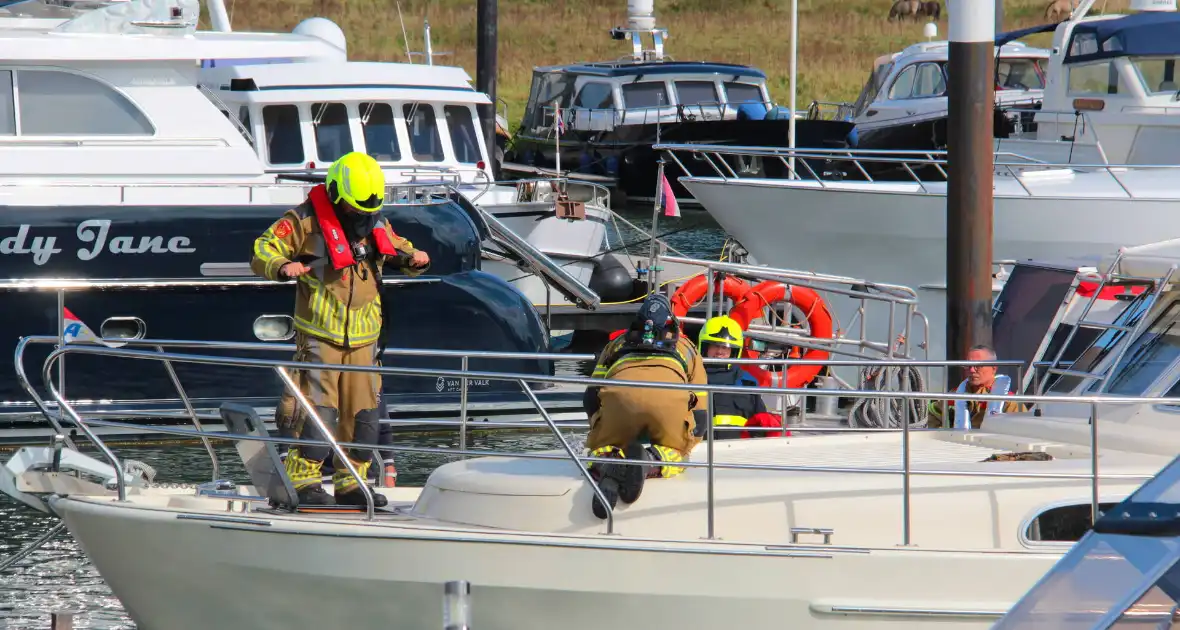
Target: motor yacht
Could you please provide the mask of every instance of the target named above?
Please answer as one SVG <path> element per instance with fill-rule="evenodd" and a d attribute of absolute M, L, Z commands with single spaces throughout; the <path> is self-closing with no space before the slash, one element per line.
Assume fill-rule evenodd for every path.
<path fill-rule="evenodd" d="M 15 335 L 56 332 L 64 308 L 104 337 L 217 338 L 248 342 L 281 339 L 289 330 L 290 291 L 251 276 L 248 266 L 253 240 L 290 207 L 302 201 L 333 159 L 352 149 L 376 155 L 388 175 L 386 214 L 399 233 L 428 248 L 436 264 L 426 279 L 386 278 L 387 285 L 421 284 L 423 311 L 403 302 L 389 306 L 390 335 L 413 334 L 396 332 L 401 315 L 442 322 L 453 316 L 469 320 L 451 339 L 460 346 L 539 350 L 548 332 L 505 312 L 470 321 L 475 314 L 454 307 L 465 298 L 429 293 L 476 290 L 486 277 L 463 289 L 442 277 L 462 273 L 490 273 L 515 287 L 504 295 L 505 304 L 565 303 L 593 309 L 600 298 L 586 286 L 605 244 L 609 193 L 595 185 L 544 179 L 500 184 L 493 181 L 476 106 L 489 103 L 462 69 L 431 65 L 349 62 L 341 29 L 321 18 L 306 19 L 290 33 L 232 32 L 222 3 L 208 3 L 213 31 L 196 29 L 201 5 L 194 0 L 44 3 L 37 0 L 0 6 L 0 146 L 0 258 L 5 273 L 0 288 L 6 295 L 0 324 L 13 335 L 0 350 L 12 351 Z M 153 400 L 172 393 L 166 374 L 127 374 L 128 391 L 88 392 L 84 384 L 69 389 L 82 400 Z M 385 381 L 389 394 L 458 397 L 457 387 L 410 379 L 399 385 Z M 0 416 L 20 416 L 33 409 L 14 381 L 0 383 Z M 242 398 L 270 399 L 275 383 L 244 381 L 238 393 Z M 71 372 L 104 371 L 112 368 L 83 359 L 70 366 Z M 166 406 L 183 411 L 182 401 L 172 396 Z M 488 405 L 501 405 L 490 389 Z"/>
<path fill-rule="evenodd" d="M 679 179 L 721 225 L 759 261 L 778 266 L 815 268 L 842 275 L 869 276 L 919 289 L 921 301 L 931 318 L 931 359 L 944 356 L 947 174 L 946 152 L 787 150 L 760 147 L 722 148 L 699 145 L 660 145 L 681 174 L 690 162 L 710 164 L 711 176 L 679 175 Z M 1036 137 L 1012 144 L 1010 139 L 998 139 L 994 162 L 993 260 L 1083 261 L 1124 245 L 1180 236 L 1180 225 L 1175 218 L 1180 199 L 1174 185 L 1177 163 L 1142 156 L 1139 165 L 1069 160 L 1081 145 L 1046 113 L 1036 115 Z M 1168 97 L 1146 95 L 1138 69 L 1156 56 L 1143 47 L 1164 41 L 1153 35 L 1176 21 L 1176 14 L 1156 8 L 1125 16 L 1087 15 L 1093 4 L 1087 0 L 1065 21 L 1055 27 L 1055 47 L 1048 64 L 1044 107 L 1053 107 L 1069 77 L 1082 77 L 1095 63 L 1110 70 L 1112 81 L 1140 86 L 1111 93 L 1109 122 L 1117 119 L 1116 104 L 1128 115 Z M 1155 155 L 1170 146 L 1164 139 L 1168 117 L 1140 113 L 1124 139 L 1135 138 L 1134 143 L 1118 141 L 1126 157 Z M 1064 42 L 1093 41 L 1099 31 L 1110 49 L 1095 58 L 1083 56 Z M 1105 98 L 1076 97 L 1077 129 L 1089 128 L 1088 118 Z M 877 168 L 902 169 L 904 180 L 880 181 L 871 175 Z M 767 176 L 770 165 L 794 167 L 797 178 Z M 853 305 L 835 305 L 843 313 L 852 313 Z M 736 161 L 746 168 L 726 167 Z"/>
<path fill-rule="evenodd" d="M 197 629 L 213 623 L 257 627 L 346 623 L 351 627 L 436 627 L 442 623 L 444 582 L 469 581 L 472 625 L 490 628 L 597 628 L 604 608 L 657 614 L 661 625 L 697 629 L 788 624 L 794 627 L 986 627 L 1002 617 L 1086 532 L 1100 512 L 1118 504 L 1175 458 L 1174 394 L 1180 375 L 1171 329 L 1179 318 L 1180 291 L 1170 279 L 1180 260 L 1176 241 L 1123 251 L 1103 259 L 1096 277 L 1104 286 L 1147 277 L 1161 278 L 1137 325 L 1119 325 L 1120 341 L 1093 366 L 1096 389 L 1021 399 L 1035 403 L 1039 412 L 991 415 L 978 430 L 923 430 L 905 423 L 890 429 L 764 439 L 705 441 L 694 449 L 683 476 L 649 480 L 638 502 L 618 505 L 606 521 L 595 518 L 589 506 L 596 490 L 574 439 L 559 438 L 556 452 L 479 454 L 438 467 L 421 488 L 373 489 L 391 499 L 386 509 L 331 513 L 293 512 L 276 507 L 292 492 L 251 410 L 226 404 L 219 410 L 234 440 L 251 479 L 174 488 L 127 473 L 114 451 L 100 449 L 101 460 L 50 447 L 21 449 L 8 463 L 0 485 L 19 500 L 58 515 L 138 625 Z M 212 364 L 235 361 L 213 353 L 159 353 L 70 344 L 54 357 L 107 353 L 135 360 Z M 881 396 L 947 399 L 953 394 L 784 389 L 780 392 L 812 396 Z M 526 381 L 524 374 L 467 372 L 472 377 Z M 314 607 L 299 606 L 309 588 L 320 595 Z M 101 424 L 73 412 L 65 411 L 80 427 Z M 39 402 L 60 397 L 50 389 L 37 388 Z M 1010 399 L 1002 396 L 958 395 L 973 400 Z M 55 467 L 79 472 L 81 478 L 54 472 Z M 276 363 L 252 366 L 271 371 L 285 366 Z"/>

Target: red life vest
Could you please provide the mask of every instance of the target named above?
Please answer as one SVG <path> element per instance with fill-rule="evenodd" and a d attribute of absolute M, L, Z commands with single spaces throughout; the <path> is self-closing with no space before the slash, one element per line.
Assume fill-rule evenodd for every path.
<path fill-rule="evenodd" d="M 329 258 L 335 270 L 341 270 L 356 264 L 352 251 L 333 206 L 328 196 L 325 185 L 321 184 L 312 188 L 309 197 L 322 234 L 325 240 Z M 386 256 L 397 257 L 398 253 L 385 227 L 385 222 L 381 220 L 371 233 L 379 253 Z"/>

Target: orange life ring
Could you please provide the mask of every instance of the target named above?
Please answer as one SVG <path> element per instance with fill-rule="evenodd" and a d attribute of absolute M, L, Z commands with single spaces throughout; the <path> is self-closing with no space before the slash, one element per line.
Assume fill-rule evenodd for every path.
<path fill-rule="evenodd" d="M 671 299 L 673 313 L 678 317 L 685 317 L 691 308 L 705 297 L 708 286 L 708 281 L 706 275 L 699 275 L 690 279 L 679 287 Z M 736 303 L 750 290 L 750 285 L 742 279 L 726 275 L 722 283 L 722 294 Z"/>
<path fill-rule="evenodd" d="M 807 287 L 789 286 L 791 295 L 787 296 L 788 286 L 778 281 L 765 281 L 751 288 L 735 305 L 729 314 L 745 331 L 753 320 L 761 318 L 763 307 L 787 301 L 806 313 L 812 336 L 818 338 L 834 338 L 833 319 L 825 303 L 818 293 Z M 800 388 L 812 381 L 822 369 L 822 365 L 793 366 L 788 372 L 786 388 Z M 757 366 L 747 365 L 743 368 L 758 380 L 760 387 L 782 387 L 781 372 L 774 373 Z M 794 350 L 789 356 L 812 360 L 825 360 L 831 355 L 825 350 L 809 349 L 800 355 Z M 744 358 L 757 358 L 760 354 L 748 348 L 743 353 Z"/>

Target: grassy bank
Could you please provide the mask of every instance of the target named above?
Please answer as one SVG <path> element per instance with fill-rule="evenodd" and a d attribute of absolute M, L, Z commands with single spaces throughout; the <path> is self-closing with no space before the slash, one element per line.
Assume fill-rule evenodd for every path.
<path fill-rule="evenodd" d="M 515 126 L 522 111 L 534 66 L 616 58 L 628 52 L 625 43 L 609 39 L 608 28 L 626 23 L 626 0 L 499 0 L 499 54 L 498 95 L 510 104 L 510 124 Z M 921 40 L 924 22 L 887 22 L 891 0 L 799 0 L 798 97 L 802 107 L 812 100 L 851 101 L 857 96 L 876 57 Z M 666 50 L 674 59 L 722 61 L 754 65 L 768 73 L 773 98 L 785 104 L 789 97 L 790 0 L 656 0 L 657 23 L 671 31 Z M 341 24 L 349 41 L 349 58 L 360 60 L 405 61 L 407 54 L 394 0 L 279 0 L 270 2 L 229 2 L 234 28 L 288 31 L 304 18 L 320 15 Z M 453 53 L 435 62 L 462 65 L 474 78 L 476 46 L 476 0 L 401 0 L 410 51 L 422 51 L 422 19 L 431 23 L 433 51 Z M 1013 29 L 1044 23 L 1043 12 L 1049 0 L 1006 0 L 1004 28 Z M 1128 0 L 1109 0 L 1107 11 L 1125 11 Z M 944 0 L 938 36 L 947 37 L 947 12 Z M 1037 45 L 1048 45 L 1049 34 L 1026 40 Z"/>

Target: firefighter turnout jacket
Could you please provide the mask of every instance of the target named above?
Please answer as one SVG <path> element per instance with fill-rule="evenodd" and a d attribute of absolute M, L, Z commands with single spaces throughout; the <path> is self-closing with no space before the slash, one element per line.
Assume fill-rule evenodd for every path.
<path fill-rule="evenodd" d="M 382 317 L 380 296 L 381 268 L 389 259 L 399 257 L 399 252 L 410 255 L 417 251 L 409 240 L 397 236 L 386 219 L 379 217 L 368 239 L 377 250 L 358 261 L 323 184 L 314 187 L 305 202 L 288 211 L 255 241 L 251 267 L 254 273 L 274 281 L 290 280 L 279 271 L 287 263 L 296 261 L 311 265 L 313 270 L 298 277 L 294 319 L 296 329 L 308 335 L 345 348 L 357 348 L 376 342 L 380 334 Z M 411 268 L 406 259 L 401 267 L 401 272 L 411 277 L 419 275 L 428 268 Z M 327 264 L 315 265 L 324 258 Z"/>

